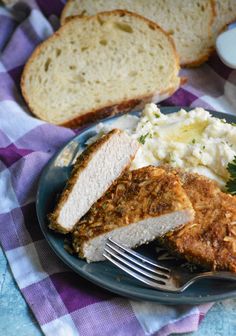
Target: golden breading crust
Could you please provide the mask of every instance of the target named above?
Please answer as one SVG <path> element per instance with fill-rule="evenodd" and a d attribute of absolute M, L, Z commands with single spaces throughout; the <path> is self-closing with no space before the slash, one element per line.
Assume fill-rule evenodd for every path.
<path fill-rule="evenodd" d="M 163 244 L 189 261 L 212 269 L 221 270 L 228 270 L 236 272 L 236 197 L 223 193 L 214 182 L 200 175 L 191 173 L 184 173 L 177 170 L 176 173 L 180 177 L 183 187 L 192 203 L 195 213 L 195 218 L 193 222 L 189 223 L 183 227 L 165 235 L 162 240 Z"/>
<path fill-rule="evenodd" d="M 188 209 L 193 212 L 191 204 L 183 189 L 177 176 L 162 169 L 150 166 L 132 171 L 126 171 L 120 178 L 116 180 L 103 197 L 98 200 L 91 208 L 89 212 L 85 215 L 83 219 L 78 222 L 73 234 L 73 246 L 76 253 L 83 258 L 83 244 L 92 239 L 100 235 L 121 227 L 144 220 L 151 217 L 155 217 L 176 211 Z"/>

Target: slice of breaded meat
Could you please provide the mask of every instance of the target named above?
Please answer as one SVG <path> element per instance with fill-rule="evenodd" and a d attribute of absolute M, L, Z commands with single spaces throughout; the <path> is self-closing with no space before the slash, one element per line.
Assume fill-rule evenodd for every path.
<path fill-rule="evenodd" d="M 138 142 L 130 137 L 127 133 L 118 129 L 114 129 L 102 137 L 89 147 L 78 157 L 69 180 L 66 187 L 62 193 L 53 213 L 49 216 L 51 228 L 62 233 L 66 233 L 71 231 L 76 223 L 107 190 L 111 185 L 123 172 L 130 164 L 139 146 Z"/>
<path fill-rule="evenodd" d="M 73 247 L 75 251 L 81 258 L 85 258 L 88 262 L 104 260 L 103 253 L 106 240 L 109 236 L 119 243 L 121 243 L 132 248 L 151 241 L 163 234 L 192 220 L 194 216 L 194 212 L 191 204 L 182 187 L 178 177 L 171 173 L 165 172 L 165 170 L 150 166 L 132 171 L 127 171 L 117 180 L 114 183 L 102 198 L 97 201 L 83 219 L 80 220 L 73 233 Z"/>
<path fill-rule="evenodd" d="M 222 192 L 216 184 L 216 183 L 206 177 L 191 173 L 185 173 L 177 171 L 178 175 L 181 179 L 182 185 L 188 196 L 192 204 L 195 211 L 195 219 L 183 227 L 165 235 L 162 242 L 166 247 L 193 263 L 213 269 L 220 270 L 227 270 L 236 272 L 236 197 L 230 195 Z"/>

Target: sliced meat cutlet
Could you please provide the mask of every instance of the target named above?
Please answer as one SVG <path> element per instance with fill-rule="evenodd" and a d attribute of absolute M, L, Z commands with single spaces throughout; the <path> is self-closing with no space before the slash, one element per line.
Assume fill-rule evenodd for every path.
<path fill-rule="evenodd" d="M 189 173 L 185 173 L 177 170 L 176 172 L 181 179 L 182 185 L 188 196 L 192 204 L 195 211 L 195 216 L 194 220 L 183 227 L 167 234 L 161 239 L 162 243 L 171 250 L 183 257 L 189 261 L 214 270 L 227 270 L 236 272 L 236 197 L 222 192 L 216 184 L 211 180 L 197 174 Z M 173 172 L 172 169 L 168 170 Z"/>
<path fill-rule="evenodd" d="M 182 187 L 178 177 L 171 173 L 165 172 L 165 170 L 150 166 L 132 171 L 127 171 L 117 180 L 114 183 L 102 198 L 97 201 L 83 219 L 80 220 L 73 233 L 73 247 L 75 251 L 81 258 L 85 258 L 88 262 L 104 260 L 103 253 L 106 240 L 109 237 L 114 238 L 114 240 L 131 248 L 150 242 L 159 236 L 184 224 L 193 219 L 194 213 L 192 206 Z"/>
<path fill-rule="evenodd" d="M 139 147 L 138 142 L 130 137 L 127 133 L 118 129 L 114 129 L 107 134 L 103 136 L 93 144 L 86 149 L 78 158 L 73 169 L 71 176 L 52 214 L 49 215 L 50 224 L 50 228 L 62 233 L 66 233 L 70 232 L 78 221 L 90 208 L 107 190 L 111 185 L 123 172 L 131 163 Z"/>

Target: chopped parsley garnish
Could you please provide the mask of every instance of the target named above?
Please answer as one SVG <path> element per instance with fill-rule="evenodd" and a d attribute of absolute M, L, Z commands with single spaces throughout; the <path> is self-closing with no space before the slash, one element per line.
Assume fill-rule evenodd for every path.
<path fill-rule="evenodd" d="M 204 150 L 206 147 L 204 144 L 202 148 Z"/>
<path fill-rule="evenodd" d="M 235 195 L 236 193 L 236 156 L 235 156 L 232 162 L 228 163 L 227 168 L 228 171 L 230 175 L 230 177 L 226 184 L 226 188 L 229 193 L 233 195 Z"/>
<path fill-rule="evenodd" d="M 106 203 L 103 203 L 102 206 L 103 209 L 106 209 L 107 205 Z"/>
<path fill-rule="evenodd" d="M 194 139 L 192 139 L 192 144 L 195 144 L 196 142 L 196 140 Z"/>
<path fill-rule="evenodd" d="M 160 115 L 156 113 L 154 114 L 156 118 L 160 118 Z"/>
<path fill-rule="evenodd" d="M 141 144 L 145 144 L 145 141 L 147 137 L 149 134 L 149 133 L 144 134 L 146 135 L 141 135 L 138 139 L 138 140 Z"/>
<path fill-rule="evenodd" d="M 231 123 L 232 126 L 236 126 L 236 123 Z"/>

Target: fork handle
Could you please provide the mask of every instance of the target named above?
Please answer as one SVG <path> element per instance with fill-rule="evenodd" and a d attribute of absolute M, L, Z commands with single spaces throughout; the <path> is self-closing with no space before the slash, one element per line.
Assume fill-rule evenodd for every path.
<path fill-rule="evenodd" d="M 216 272 L 212 271 L 214 272 L 208 272 L 200 273 L 194 277 L 194 280 L 199 280 L 205 278 L 215 278 L 225 280 L 229 280 L 236 281 L 236 273 L 228 272 Z"/>

